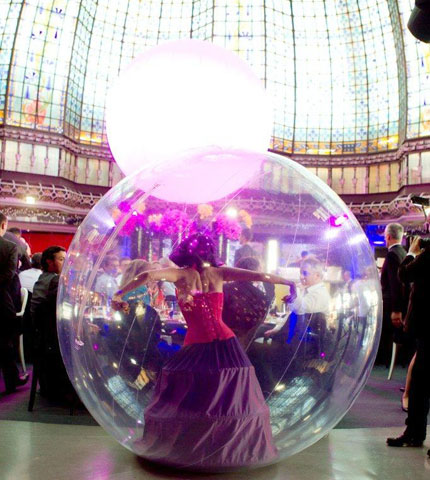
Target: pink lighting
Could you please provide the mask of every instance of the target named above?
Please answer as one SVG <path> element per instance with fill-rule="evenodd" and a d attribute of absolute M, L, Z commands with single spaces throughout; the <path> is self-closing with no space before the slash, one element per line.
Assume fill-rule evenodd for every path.
<path fill-rule="evenodd" d="M 329 222 L 332 227 L 339 227 L 343 225 L 348 219 L 348 215 L 344 214 L 340 216 L 332 216 L 329 218 Z"/>
<path fill-rule="evenodd" d="M 245 186 L 259 171 L 263 159 L 263 155 L 252 152 L 216 149 L 212 148 L 190 150 L 184 153 L 175 155 L 171 160 L 152 168 L 144 168 L 132 177 L 135 186 L 155 197 L 168 201 L 193 204 L 205 203 L 221 199 Z"/>
<path fill-rule="evenodd" d="M 272 125 L 272 111 L 269 99 L 261 82 L 246 63 L 235 54 L 211 43 L 194 40 L 181 40 L 152 48 L 140 55 L 122 72 L 118 80 L 109 93 L 107 101 L 106 127 L 110 148 L 121 170 L 126 174 L 133 173 L 145 165 L 153 166 L 170 159 L 175 153 L 211 146 L 224 149 L 244 149 L 259 152 L 268 151 Z"/>

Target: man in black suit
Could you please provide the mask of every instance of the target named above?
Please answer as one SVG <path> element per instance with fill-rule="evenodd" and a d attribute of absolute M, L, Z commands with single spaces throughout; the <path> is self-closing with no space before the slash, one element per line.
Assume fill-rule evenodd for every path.
<path fill-rule="evenodd" d="M 426 436 L 427 416 L 429 411 L 430 395 L 430 330 L 429 307 L 430 245 L 421 250 L 420 237 L 415 237 L 406 256 L 399 269 L 399 277 L 403 283 L 413 283 L 408 310 L 405 322 L 405 327 L 417 340 L 417 350 L 415 363 L 412 372 L 409 400 L 408 416 L 406 422 L 407 427 L 404 433 L 398 438 L 388 438 L 386 443 L 390 446 L 408 446 L 421 447 Z"/>
<path fill-rule="evenodd" d="M 20 263 L 19 268 L 20 271 L 24 271 L 31 268 L 31 264 L 30 260 L 25 243 L 23 241 L 21 235 L 21 229 L 14 227 L 9 229 L 4 235 L 4 239 L 15 244 L 17 246 L 18 254 L 18 259 Z"/>
<path fill-rule="evenodd" d="M 59 280 L 66 254 L 65 248 L 58 246 L 51 246 L 43 251 L 41 259 L 42 273 L 34 286 L 30 309 L 34 330 L 35 343 L 34 348 L 35 359 L 39 367 L 39 381 L 41 394 L 53 400 L 61 400 L 73 394 L 74 390 L 70 383 L 61 355 L 57 332 L 56 304 Z"/>
<path fill-rule="evenodd" d="M 257 257 L 255 250 L 248 244 L 252 239 L 252 231 L 248 228 L 243 228 L 240 237 L 239 242 L 241 246 L 235 251 L 234 260 L 234 266 L 237 267 L 238 262 L 243 258 L 253 257 Z"/>
<path fill-rule="evenodd" d="M 389 249 L 383 265 L 381 273 L 381 282 L 383 302 L 383 321 L 381 338 L 376 363 L 380 363 L 389 365 L 393 339 L 396 333 L 400 332 L 403 326 L 402 321 L 407 308 L 408 299 L 408 295 L 404 287 L 398 278 L 398 269 L 401 263 L 406 256 L 406 252 L 401 243 L 404 231 L 402 225 L 395 223 L 391 223 L 386 226 L 384 234 L 386 245 Z"/>
<path fill-rule="evenodd" d="M 0 325 L 0 365 L 2 372 L 5 385 L 6 393 L 11 393 L 15 391 L 18 386 L 24 385 L 27 381 L 28 377 L 21 379 L 15 362 L 14 345 L 14 341 L 18 328 L 18 322 L 16 314 L 20 307 L 20 285 L 17 272 L 18 258 L 18 252 L 15 244 L 2 238 L 7 230 L 8 221 L 6 216 L 0 212 L 0 295 L 1 317 L 2 321 Z"/>

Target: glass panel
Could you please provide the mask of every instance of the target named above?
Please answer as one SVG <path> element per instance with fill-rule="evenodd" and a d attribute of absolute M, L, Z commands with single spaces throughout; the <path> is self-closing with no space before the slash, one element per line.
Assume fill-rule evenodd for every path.
<path fill-rule="evenodd" d="M 409 184 L 416 184 L 421 183 L 421 178 L 419 165 L 420 161 L 420 155 L 417 153 L 413 153 L 408 156 L 409 178 Z"/>
<path fill-rule="evenodd" d="M 425 183 L 430 183 L 430 152 L 422 152 L 421 155 L 422 176 L 422 182 Z"/>

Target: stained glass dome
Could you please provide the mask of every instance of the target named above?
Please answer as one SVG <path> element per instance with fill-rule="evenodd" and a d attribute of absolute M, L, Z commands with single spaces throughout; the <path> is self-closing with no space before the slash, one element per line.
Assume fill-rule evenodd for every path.
<path fill-rule="evenodd" d="M 236 52 L 249 63 L 274 98 L 275 116 L 271 148 L 280 153 L 323 155 L 382 152 L 398 148 L 405 139 L 430 135 L 430 46 L 416 41 L 405 27 L 413 5 L 411 0 L 359 0 L 232 1 L 156 0 L 152 1 L 124 0 L 0 0 L 0 124 L 56 133 L 79 144 L 107 146 L 104 118 L 107 89 L 119 73 L 139 53 L 151 46 L 170 40 L 190 37 L 210 41 Z"/>

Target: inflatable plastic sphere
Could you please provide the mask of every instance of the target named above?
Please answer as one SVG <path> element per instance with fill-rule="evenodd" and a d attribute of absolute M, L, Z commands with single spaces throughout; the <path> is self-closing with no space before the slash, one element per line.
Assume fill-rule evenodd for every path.
<path fill-rule="evenodd" d="M 126 448 L 147 459 L 180 468 L 210 471 L 251 468 L 279 461 L 315 443 L 340 421 L 363 387 L 373 365 L 380 332 L 381 299 L 377 273 L 371 249 L 356 219 L 333 191 L 303 167 L 286 158 L 271 154 L 254 154 L 258 167 L 253 179 L 240 187 L 219 175 L 189 179 L 198 158 L 191 155 L 169 162 L 168 169 L 144 170 L 124 179 L 99 201 L 82 223 L 71 245 L 61 278 L 58 299 L 58 332 L 65 365 L 78 394 L 95 419 Z M 234 280 L 231 271 L 223 270 L 226 280 L 222 293 L 195 291 L 185 299 L 180 297 L 182 285 L 160 280 L 136 285 L 122 297 L 129 309 L 112 308 L 113 293 L 137 278 L 151 278 L 140 273 L 168 267 L 171 251 L 190 253 L 202 238 L 225 265 L 243 268 L 241 281 Z M 280 284 L 278 276 L 296 284 L 297 295 L 292 288 Z M 162 278 L 185 274 L 172 268 Z M 235 151 L 230 154 L 249 159 L 250 153 Z M 214 341 L 197 341 L 203 336 L 213 335 Z M 260 278 L 256 270 L 274 274 Z"/>

